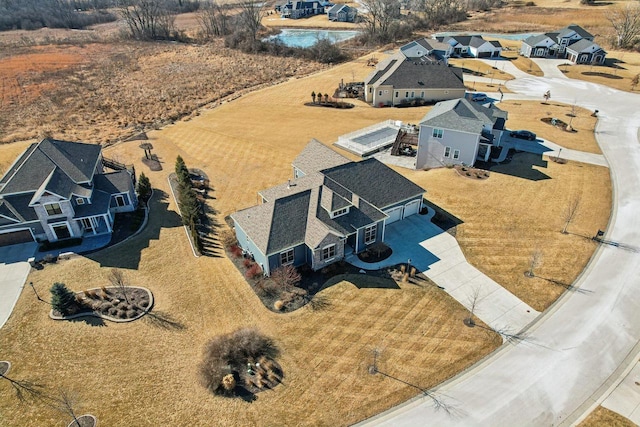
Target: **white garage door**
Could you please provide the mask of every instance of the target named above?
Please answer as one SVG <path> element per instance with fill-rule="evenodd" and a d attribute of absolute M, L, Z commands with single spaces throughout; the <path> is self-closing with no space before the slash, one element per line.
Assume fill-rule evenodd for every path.
<path fill-rule="evenodd" d="M 405 218 L 412 215 L 417 214 L 419 210 L 420 201 L 416 200 L 405 205 L 404 212 L 404 216 Z"/>
<path fill-rule="evenodd" d="M 385 211 L 385 213 L 390 216 L 385 221 L 386 224 L 390 224 L 399 220 L 402 218 L 402 206 L 394 208 Z"/>

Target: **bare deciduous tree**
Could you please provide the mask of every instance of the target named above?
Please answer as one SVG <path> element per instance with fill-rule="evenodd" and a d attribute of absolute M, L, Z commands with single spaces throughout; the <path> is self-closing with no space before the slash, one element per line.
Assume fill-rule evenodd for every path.
<path fill-rule="evenodd" d="M 628 4 L 623 7 L 615 9 L 610 9 L 608 12 L 607 17 L 613 28 L 615 35 L 615 42 L 618 48 L 630 48 L 634 46 L 640 34 L 640 5 L 636 3 L 634 4 Z"/>
<path fill-rule="evenodd" d="M 542 253 L 541 251 L 536 249 L 531 255 L 529 264 L 529 268 L 527 272 L 526 271 L 526 276 L 531 278 L 536 276 L 534 270 L 541 265 L 542 257 Z"/>
<path fill-rule="evenodd" d="M 203 31 L 203 32 L 207 38 L 226 35 L 230 33 L 230 24 L 231 20 L 225 8 L 222 7 L 219 3 L 214 0 L 207 1 L 202 4 L 197 14 L 198 20 Z"/>
<path fill-rule="evenodd" d="M 638 85 L 639 83 L 640 85 L 640 73 L 634 76 L 631 81 L 631 89 L 634 90 L 635 90 Z"/>
<path fill-rule="evenodd" d="M 422 26 L 432 28 L 445 24 L 461 21 L 466 18 L 466 8 L 462 1 L 458 0 L 416 0 L 414 6 L 419 11 L 424 13 L 424 18 L 422 21 Z"/>
<path fill-rule="evenodd" d="M 271 278 L 274 282 L 284 290 L 287 291 L 297 285 L 301 281 L 301 276 L 297 269 L 291 265 L 285 265 L 273 271 Z"/>
<path fill-rule="evenodd" d="M 578 215 L 580 204 L 580 200 L 581 200 L 580 196 L 576 195 L 569 202 L 564 211 L 563 215 L 563 219 L 565 222 L 562 233 L 566 235 L 568 226 L 575 220 Z"/>
<path fill-rule="evenodd" d="M 164 39 L 168 39 L 174 31 L 174 26 L 175 16 L 168 4 L 168 0 L 133 0 L 130 5 L 125 2 L 120 2 L 118 6 L 119 12 L 127 24 L 132 37 L 136 39 L 145 39 L 149 40 Z"/>
<path fill-rule="evenodd" d="M 256 40 L 258 31 L 261 27 L 261 21 L 265 13 L 264 8 L 265 3 L 252 0 L 244 0 L 240 2 L 240 12 L 238 16 L 240 25 L 245 28 L 252 40 Z"/>
<path fill-rule="evenodd" d="M 469 305 L 468 309 L 469 311 L 469 317 L 465 318 L 464 323 L 468 326 L 475 326 L 475 322 L 474 317 L 477 306 L 480 301 L 480 296 L 481 286 L 477 286 L 479 287 L 474 288 L 472 292 L 468 297 L 468 301 Z"/>
<path fill-rule="evenodd" d="M 114 268 L 110 270 L 109 279 L 110 283 L 119 290 L 122 296 L 128 304 L 129 302 L 127 295 L 127 280 L 125 274 L 119 269 Z"/>
<path fill-rule="evenodd" d="M 362 16 L 362 23 L 367 34 L 375 40 L 383 41 L 387 41 L 390 35 L 390 29 L 393 21 L 400 17 L 400 2 L 397 0 L 361 0 L 362 6 L 366 9 L 367 13 Z"/>

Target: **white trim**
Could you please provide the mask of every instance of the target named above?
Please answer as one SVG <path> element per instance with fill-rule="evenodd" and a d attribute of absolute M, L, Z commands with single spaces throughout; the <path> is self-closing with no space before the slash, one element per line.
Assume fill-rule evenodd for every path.
<path fill-rule="evenodd" d="M 292 247 L 292 248 L 281 251 L 279 255 L 280 255 L 280 264 L 281 266 L 285 266 L 294 264 L 295 260 L 295 247 Z M 287 254 L 291 253 L 291 261 L 285 262 L 283 262 L 283 255 L 289 255 Z"/>

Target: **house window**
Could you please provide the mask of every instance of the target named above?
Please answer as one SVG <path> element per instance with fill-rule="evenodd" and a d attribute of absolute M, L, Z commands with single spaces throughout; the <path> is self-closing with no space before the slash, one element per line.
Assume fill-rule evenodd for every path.
<path fill-rule="evenodd" d="M 421 94 L 421 98 L 424 98 L 424 91 L 422 91 Z"/>
<path fill-rule="evenodd" d="M 86 201 L 82 198 L 76 198 L 76 204 L 79 205 L 83 205 L 85 202 Z"/>
<path fill-rule="evenodd" d="M 413 90 L 411 93 L 411 98 L 414 98 L 415 96 Z"/>
<path fill-rule="evenodd" d="M 48 216 L 51 216 L 63 214 L 59 203 L 52 203 L 44 206 Z"/>
<path fill-rule="evenodd" d="M 434 128 L 432 134 L 433 137 L 436 138 L 440 138 L 440 140 L 443 136 L 443 130 L 441 129 Z"/>
<path fill-rule="evenodd" d="M 115 198 L 116 205 L 119 207 L 123 207 L 123 206 L 127 205 L 127 204 L 123 195 L 116 195 Z"/>
<path fill-rule="evenodd" d="M 395 95 L 396 98 L 399 97 L 399 92 L 397 91 L 396 90 Z"/>
<path fill-rule="evenodd" d="M 405 95 L 405 98 L 408 98 L 409 96 L 409 92 L 407 91 Z"/>
<path fill-rule="evenodd" d="M 365 245 L 368 245 L 376 241 L 377 227 L 377 223 L 372 225 L 365 228 L 364 239 Z"/>
<path fill-rule="evenodd" d="M 293 264 L 294 260 L 294 250 L 293 248 L 286 251 L 282 252 L 281 251 L 280 257 L 281 265 L 288 265 Z"/>
<path fill-rule="evenodd" d="M 350 208 L 347 207 L 334 211 L 332 216 L 333 218 L 341 216 L 347 213 L 348 213 L 349 209 Z"/>
<path fill-rule="evenodd" d="M 55 234 L 57 239 L 59 240 L 64 239 L 71 237 L 71 234 L 67 224 L 62 224 L 52 225 L 52 229 Z"/>
<path fill-rule="evenodd" d="M 336 249 L 335 244 L 326 247 L 322 249 L 321 259 L 325 261 L 334 258 L 336 253 Z"/>
<path fill-rule="evenodd" d="M 93 225 L 90 218 L 82 218 L 81 221 L 83 228 L 88 231 L 94 231 L 93 229 Z"/>
<path fill-rule="evenodd" d="M 445 147 L 444 157 L 447 158 L 451 157 L 450 156 L 451 151 L 451 147 Z"/>
<path fill-rule="evenodd" d="M 379 96 L 382 96 L 383 93 L 381 89 L 379 92 Z"/>
<path fill-rule="evenodd" d="M 453 159 L 459 159 L 460 155 L 460 150 L 456 149 L 455 151 L 454 149 L 453 155 Z"/>

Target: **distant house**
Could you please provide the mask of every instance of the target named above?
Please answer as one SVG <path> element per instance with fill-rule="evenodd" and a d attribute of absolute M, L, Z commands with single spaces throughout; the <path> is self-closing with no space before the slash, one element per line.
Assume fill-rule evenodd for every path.
<path fill-rule="evenodd" d="M 521 45 L 520 54 L 526 57 L 547 58 L 565 58 L 574 63 L 579 64 L 603 64 L 605 61 L 606 53 L 599 45 L 594 42 L 594 36 L 578 25 L 572 24 L 555 32 L 548 33 L 531 36 L 524 40 Z"/>
<path fill-rule="evenodd" d="M 400 51 L 407 59 L 418 59 L 424 57 L 433 57 L 439 60 L 444 60 L 446 63 L 448 59 L 453 53 L 453 48 L 450 44 L 437 41 L 438 40 L 427 38 L 421 38 L 408 43 L 401 47 L 400 46 Z"/>
<path fill-rule="evenodd" d="M 267 276 L 283 265 L 300 266 L 306 264 L 316 270 L 343 259 L 348 254 L 361 252 L 374 243 L 384 241 L 387 225 L 418 213 L 420 209 L 425 190 L 373 158 L 353 163 L 318 141 L 312 140 L 293 162 L 293 179 L 287 183 L 259 192 L 263 204 L 236 212 L 231 215 L 239 244 L 246 254 L 253 257 Z"/>
<path fill-rule="evenodd" d="M 40 142 L 30 145 L 14 163 L 0 181 L 0 246 L 44 240 L 55 241 L 70 238 L 112 233 L 115 213 L 135 210 L 137 203 L 132 172 L 125 170 L 109 173 L 104 172 L 101 145 L 68 142 L 46 138 Z"/>
<path fill-rule="evenodd" d="M 401 52 L 378 64 L 375 71 L 365 78 L 365 100 L 376 106 L 393 106 L 408 103 L 417 100 L 424 100 L 428 102 L 432 102 L 462 97 L 465 92 L 462 69 L 448 66 L 445 62 L 432 57 L 424 57 L 416 59 L 407 58 Z"/>
<path fill-rule="evenodd" d="M 507 112 L 501 110 L 493 105 L 486 107 L 464 98 L 438 102 L 426 115 L 420 124 L 416 169 L 440 167 L 444 165 L 461 164 L 472 166 L 477 159 L 488 161 L 495 141 L 499 141 L 507 119 Z"/>
<path fill-rule="evenodd" d="M 357 17 L 358 12 L 356 8 L 346 5 L 342 4 L 335 4 L 327 10 L 327 16 L 330 21 L 343 22 L 355 22 Z"/>
<path fill-rule="evenodd" d="M 315 15 L 324 14 L 325 10 L 325 3 L 318 1 L 289 0 L 284 3 L 276 3 L 276 11 L 278 11 L 283 18 L 298 19 Z"/>
<path fill-rule="evenodd" d="M 477 58 L 496 58 L 500 57 L 502 51 L 502 47 L 499 41 L 490 41 L 484 40 L 482 36 L 477 35 L 465 36 L 459 36 L 439 36 L 435 37 L 435 40 L 450 45 L 453 51 L 451 56 L 465 56 Z"/>

